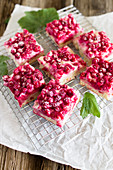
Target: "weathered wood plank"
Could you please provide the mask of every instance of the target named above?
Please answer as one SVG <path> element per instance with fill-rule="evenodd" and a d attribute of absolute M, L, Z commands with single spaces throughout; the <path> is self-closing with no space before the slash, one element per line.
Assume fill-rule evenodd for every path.
<path fill-rule="evenodd" d="M 38 1 L 34 0 L 30 1 L 32 0 L 23 0 L 22 3 L 24 5 L 26 5 L 34 7 L 46 8 L 51 7 L 56 7 L 54 8 L 58 9 L 62 8 L 73 3 L 73 1 L 71 0 L 61 0 L 63 1 L 59 0 L 54 0 L 56 1 L 52 0 L 36 0 Z"/>
<path fill-rule="evenodd" d="M 103 14 L 107 12 L 111 12 L 113 9 L 113 0 L 107 0 L 109 1 L 103 0 L 83 0 L 85 1 L 81 0 L 74 0 L 74 5 L 84 14 L 82 15 L 89 16 Z"/>
<path fill-rule="evenodd" d="M 81 0 L 75 0 L 74 3 L 74 4 L 80 11 L 80 13 L 81 11 L 83 15 L 88 15 L 89 13 L 89 9 L 90 3 L 89 5 L 89 0 L 83 0 L 85 1 Z"/>
<path fill-rule="evenodd" d="M 21 2 L 21 0 L 16 0 L 12 1 L 8 0 L 0 0 L 0 37 L 2 35 L 5 29 L 7 24 L 6 25 L 6 21 L 10 16 L 10 15 L 12 12 L 16 3 L 20 4 Z"/>
<path fill-rule="evenodd" d="M 43 157 L 24 153 L 17 151 L 14 150 L 9 148 L 2 145 L 0 145 L 0 170 L 77 170 L 75 169 L 74 169 L 69 166 L 63 165 L 49 160 Z"/>

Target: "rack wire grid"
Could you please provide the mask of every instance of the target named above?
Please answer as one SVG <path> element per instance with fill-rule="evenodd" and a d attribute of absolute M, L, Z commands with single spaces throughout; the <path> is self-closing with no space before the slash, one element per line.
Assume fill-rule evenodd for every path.
<path fill-rule="evenodd" d="M 20 108 L 17 102 L 8 88 L 3 85 L 3 81 L 1 79 L 0 84 L 0 89 L 3 95 L 10 106 L 12 110 L 12 111 L 16 116 L 24 129 L 28 137 L 29 137 L 33 144 L 36 149 L 40 149 L 46 144 L 52 140 L 58 138 L 62 133 L 62 137 L 65 137 L 67 131 L 69 131 L 68 135 L 69 134 L 73 136 L 75 133 L 76 129 L 76 125 L 83 121 L 83 120 L 80 115 L 80 109 L 82 105 L 82 101 L 84 93 L 89 90 L 85 87 L 79 85 L 79 76 L 73 80 L 67 83 L 70 86 L 74 88 L 79 91 L 81 95 L 81 99 L 79 103 L 75 109 L 74 109 L 73 113 L 64 126 L 61 128 L 55 125 L 50 122 L 39 116 L 34 114 L 33 111 L 32 107 L 34 102 L 31 102 L 22 108 Z M 73 14 L 79 24 L 83 27 L 85 32 L 87 32 L 93 29 L 95 29 L 85 17 L 80 13 L 78 9 L 72 5 L 67 7 L 66 7 L 58 11 L 60 18 L 65 16 L 71 13 Z M 46 55 L 50 50 L 54 49 L 55 50 L 58 48 L 56 44 L 46 35 L 45 30 L 45 29 L 41 30 L 41 31 L 34 34 L 37 40 L 43 47 Z M 4 55 L 8 55 L 3 45 L 6 40 L 7 40 L 14 35 L 17 31 L 21 31 L 20 29 L 18 30 L 13 30 L 6 35 L 2 37 L 1 36 L 0 47 L 0 54 Z M 112 101 L 106 101 L 108 100 L 102 98 L 95 94 L 94 95 L 96 96 L 100 110 L 112 103 Z M 11 74 L 16 66 L 12 60 L 8 60 L 7 64 L 8 66 L 9 74 Z M 68 45 L 72 48 L 75 53 L 79 52 L 74 48 L 73 44 Z M 42 72 L 44 76 L 46 82 L 48 82 L 50 79 Z M 38 67 L 38 63 L 36 62 L 35 61 L 34 65 L 37 69 Z"/>

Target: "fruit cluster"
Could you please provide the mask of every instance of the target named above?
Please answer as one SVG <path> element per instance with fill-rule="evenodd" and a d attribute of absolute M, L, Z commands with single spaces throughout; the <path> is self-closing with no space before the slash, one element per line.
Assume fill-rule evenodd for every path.
<path fill-rule="evenodd" d="M 105 32 L 101 31 L 102 32 L 93 31 L 89 31 L 91 32 L 85 33 L 83 34 L 73 40 L 73 41 L 76 47 L 76 44 L 78 44 L 78 47 L 81 52 L 82 50 L 83 56 L 84 56 L 89 60 L 96 57 L 103 57 L 101 58 L 105 59 L 109 58 L 110 55 L 113 55 L 113 45 L 110 41 L 110 40 L 107 36 Z"/>
<path fill-rule="evenodd" d="M 72 78 L 79 74 L 84 68 L 85 70 L 86 64 L 77 54 L 76 54 L 67 46 L 60 48 L 56 51 L 55 50 L 51 50 L 46 56 L 42 57 L 39 58 L 38 61 L 40 63 L 40 67 L 43 68 L 44 71 L 48 72 L 48 74 L 52 76 L 58 81 L 66 83 L 66 81 L 61 81 L 62 77 L 67 75 L 67 77 L 71 79 Z M 70 78 L 70 73 L 71 75 L 71 77 Z M 73 77 L 72 74 L 73 72 Z M 67 80 L 68 82 L 68 79 Z"/>
<path fill-rule="evenodd" d="M 32 58 L 33 58 L 39 55 L 43 52 L 43 48 L 38 44 L 33 34 L 29 33 L 25 28 L 23 31 L 24 32 L 17 32 L 14 37 L 9 39 L 9 40 L 4 43 L 5 46 L 11 56 L 13 56 L 14 61 L 16 61 L 17 65 L 22 65 L 26 62 L 30 62 Z"/>
<path fill-rule="evenodd" d="M 8 75 L 3 76 L 4 84 L 5 86 L 9 87 L 9 88 L 12 92 L 14 95 L 15 99 L 17 99 L 21 108 L 22 105 L 24 101 L 25 102 L 31 94 L 35 94 L 36 92 L 41 90 L 44 86 L 45 83 L 43 77 L 42 73 L 37 69 L 36 69 L 27 63 L 26 64 L 18 67 L 14 70 L 12 75 L 8 76 Z"/>
<path fill-rule="evenodd" d="M 77 104 L 79 99 L 79 95 L 77 95 L 75 90 L 72 88 L 71 88 L 64 84 L 65 85 L 61 85 L 54 80 L 51 80 L 45 87 L 41 92 L 41 93 L 37 98 L 33 107 L 34 107 L 34 113 L 38 114 L 39 115 L 41 113 L 46 116 L 52 119 L 52 120 L 56 120 L 58 126 L 62 126 L 60 122 L 61 121 L 63 121 L 66 115 L 72 110 L 75 105 L 76 104 Z"/>
<path fill-rule="evenodd" d="M 78 24 L 74 18 L 75 17 L 71 14 L 69 14 L 69 15 L 65 17 L 58 20 L 55 20 L 47 24 L 46 31 L 54 40 L 61 48 L 62 45 L 63 47 L 65 43 L 73 39 L 75 35 L 76 36 L 77 36 L 83 32 L 83 31 L 82 27 Z"/>

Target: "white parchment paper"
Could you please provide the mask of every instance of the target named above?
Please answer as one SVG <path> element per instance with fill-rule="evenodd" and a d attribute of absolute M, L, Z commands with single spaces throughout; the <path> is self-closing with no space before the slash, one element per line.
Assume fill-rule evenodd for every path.
<path fill-rule="evenodd" d="M 67 165 L 71 165 L 72 167 L 77 168 L 84 170 L 113 170 L 113 104 L 106 108 L 101 114 L 101 118 L 99 119 L 91 116 L 85 119 L 83 122 L 76 126 L 76 130 L 75 134 L 72 138 L 72 140 L 67 141 L 69 133 L 65 134 L 65 138 L 62 139 L 62 134 L 56 141 L 56 139 L 47 144 L 44 148 L 44 150 L 38 150 L 37 152 L 21 126 L 16 117 L 12 112 L 9 106 L 0 92 L 0 143 L 14 149 L 24 152 L 28 152 L 32 154 L 41 155 L 50 159 L 54 161 L 62 163 Z M 104 15 L 93 17 L 88 17 L 88 20 L 99 30 L 105 30 L 113 43 L 113 35 L 112 31 L 113 27 L 113 11 L 112 13 L 108 13 Z M 6 30 L 4 34 L 6 34 L 12 30 L 18 28 L 19 26 L 17 22 L 19 18 L 20 18 L 24 15 L 24 11 L 37 10 L 37 8 L 26 7 L 24 6 L 16 5 L 14 10 L 12 14 Z"/>

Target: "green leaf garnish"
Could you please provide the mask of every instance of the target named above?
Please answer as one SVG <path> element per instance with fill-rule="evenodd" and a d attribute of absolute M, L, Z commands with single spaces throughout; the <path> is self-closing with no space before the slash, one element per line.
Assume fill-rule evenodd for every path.
<path fill-rule="evenodd" d="M 3 75 L 1 76 L 8 74 L 7 64 L 4 62 L 2 63 L 0 63 L 0 75 Z"/>
<path fill-rule="evenodd" d="M 83 119 L 89 115 L 87 114 L 93 114 L 95 116 L 100 117 L 100 112 L 96 99 L 94 95 L 88 92 L 87 91 L 84 95 L 82 106 L 80 111 L 80 115 L 81 115 Z"/>
<path fill-rule="evenodd" d="M 25 12 L 26 16 L 22 17 L 18 22 L 21 27 L 22 28 L 26 28 L 29 32 L 34 33 L 36 32 L 43 27 L 45 27 L 47 23 L 48 23 L 56 19 L 58 20 L 59 18 L 59 16 L 56 9 L 54 8 L 46 8 L 48 9 L 44 9 L 36 11 Z"/>
<path fill-rule="evenodd" d="M 2 55 L 0 55 L 0 63 L 2 63 L 7 60 L 9 60 L 9 57 Z"/>
<path fill-rule="evenodd" d="M 9 57 L 2 55 L 0 55 L 0 75 L 2 76 L 7 74 L 8 73 L 7 64 L 4 62 L 7 60 L 9 60 Z"/>

